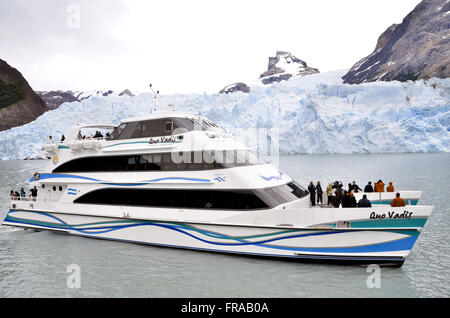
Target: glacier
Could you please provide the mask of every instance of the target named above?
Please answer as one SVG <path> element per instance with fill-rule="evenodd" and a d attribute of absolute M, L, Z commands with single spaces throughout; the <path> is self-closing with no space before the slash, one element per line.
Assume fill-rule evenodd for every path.
<path fill-rule="evenodd" d="M 425 152 L 450 152 L 450 78 L 402 82 L 374 82 L 355 85 L 343 84 L 341 78 L 345 70 L 296 77 L 269 85 L 250 84 L 250 93 L 237 92 L 228 94 L 177 94 L 160 96 L 165 104 L 174 104 L 176 110 L 205 116 L 217 123 L 230 134 L 254 147 L 255 129 L 277 131 L 279 154 L 346 153 Z M 151 92 L 132 96 L 94 96 L 79 102 L 64 103 L 59 108 L 46 112 L 31 123 L 0 132 L 0 160 L 14 159 L 37 158 L 49 135 L 57 139 L 76 124 L 119 124 L 121 119 L 145 115 L 158 108 Z"/>

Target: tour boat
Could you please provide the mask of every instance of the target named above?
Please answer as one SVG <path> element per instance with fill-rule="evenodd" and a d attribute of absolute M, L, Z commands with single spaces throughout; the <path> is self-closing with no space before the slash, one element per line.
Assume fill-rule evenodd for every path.
<path fill-rule="evenodd" d="M 309 192 L 277 167 L 260 160 L 243 144 L 234 140 L 216 124 L 204 117 L 177 112 L 166 107 L 147 116 L 123 120 L 117 127 L 110 125 L 81 125 L 71 128 L 63 143 L 50 143 L 44 146 L 45 153 L 51 159 L 45 169 L 34 174 L 30 179 L 30 185 L 39 189 L 36 197 L 20 198 L 12 197 L 10 208 L 2 224 L 10 226 L 50 231 L 86 237 L 194 250 L 309 261 L 334 262 L 401 266 L 411 250 L 434 207 L 415 204 L 394 208 L 384 204 L 375 204 L 370 208 L 334 208 L 330 206 L 311 207 Z M 112 131 L 106 138 L 86 138 L 82 132 L 87 130 Z M 381 201 L 391 199 L 382 194 L 370 194 Z M 417 200 L 421 192 L 414 192 L 409 200 Z"/>

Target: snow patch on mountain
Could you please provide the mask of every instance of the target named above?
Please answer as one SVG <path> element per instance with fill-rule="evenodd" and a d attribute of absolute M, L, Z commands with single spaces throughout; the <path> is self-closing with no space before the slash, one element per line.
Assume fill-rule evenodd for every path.
<path fill-rule="evenodd" d="M 296 57 L 288 52 L 281 51 L 277 51 L 276 56 L 274 57 L 269 57 L 268 70 L 261 74 L 260 77 L 261 82 L 266 85 L 281 81 L 290 79 L 291 77 L 302 76 L 312 74 L 319 73 L 319 69 L 308 67 L 306 62 Z"/>

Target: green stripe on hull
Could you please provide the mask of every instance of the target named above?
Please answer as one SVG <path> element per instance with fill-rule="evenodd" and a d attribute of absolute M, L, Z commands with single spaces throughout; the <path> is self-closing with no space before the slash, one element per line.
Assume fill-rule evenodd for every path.
<path fill-rule="evenodd" d="M 351 221 L 351 228 L 373 228 L 396 227 L 420 228 L 424 226 L 428 218 L 413 218 L 409 220 L 407 219 L 381 219 L 371 220 Z"/>
<path fill-rule="evenodd" d="M 374 204 L 379 205 L 379 204 L 386 205 L 391 205 L 389 204 L 393 201 L 391 200 L 380 200 L 382 201 L 376 200 L 372 200 L 371 202 L 374 206 Z M 405 199 L 407 205 L 417 205 L 418 203 L 418 199 L 416 200 L 411 200 Z"/>

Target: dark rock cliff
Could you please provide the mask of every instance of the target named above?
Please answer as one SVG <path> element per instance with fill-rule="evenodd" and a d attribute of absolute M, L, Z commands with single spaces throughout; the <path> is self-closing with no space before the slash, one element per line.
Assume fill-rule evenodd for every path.
<path fill-rule="evenodd" d="M 43 113 L 48 109 L 46 104 L 32 89 L 28 83 L 19 71 L 9 65 L 4 61 L 0 59 L 0 131 L 8 129 L 17 126 L 23 125 L 32 121 Z"/>
<path fill-rule="evenodd" d="M 428 79 L 432 77 L 445 78 L 450 77 L 450 1 L 444 0 L 424 0 L 415 7 L 403 20 L 401 24 L 395 24 L 391 26 L 379 37 L 377 45 L 373 53 L 357 62 L 343 77 L 344 83 L 357 84 L 365 82 L 382 81 L 391 81 L 395 80 L 402 81 L 424 79 Z"/>

